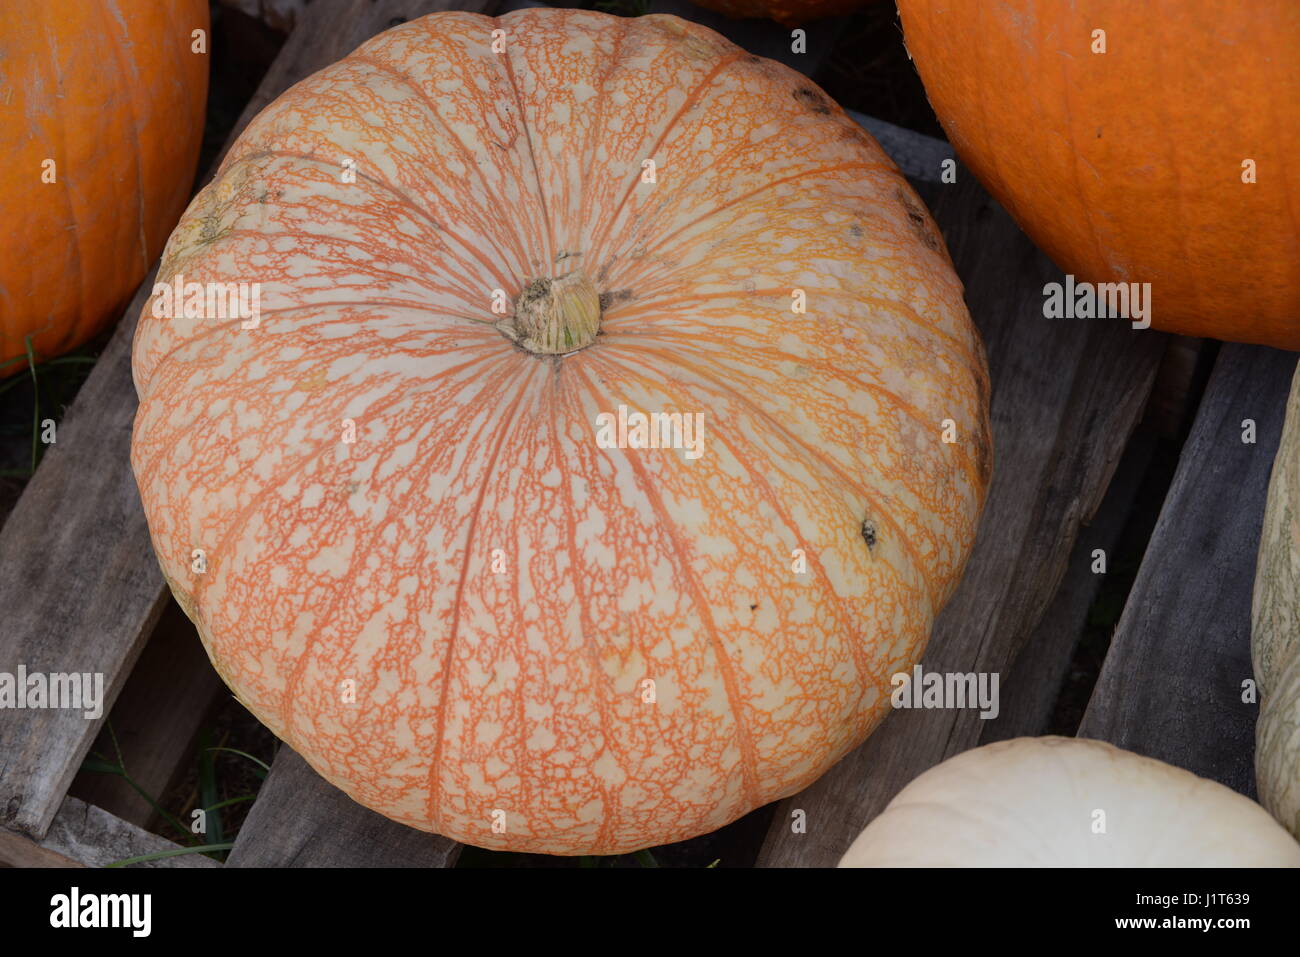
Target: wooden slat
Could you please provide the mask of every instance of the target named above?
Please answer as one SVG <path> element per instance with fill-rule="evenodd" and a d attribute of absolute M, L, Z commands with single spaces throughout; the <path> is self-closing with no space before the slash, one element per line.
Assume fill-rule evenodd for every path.
<path fill-rule="evenodd" d="M 1057 592 L 1082 523 L 1095 512 L 1146 401 L 1167 337 L 1159 333 L 1135 331 L 1122 320 L 1048 320 L 1043 317 L 1043 285 L 1061 275 L 962 168 L 954 185 L 914 184 L 931 208 L 966 287 L 967 301 L 987 347 L 992 375 L 995 475 L 973 554 L 961 586 L 937 622 L 922 666 L 935 672 L 1005 672 Z M 977 744 L 982 723 L 976 710 L 908 710 L 891 715 L 870 739 L 806 791 L 780 803 L 759 859 L 760 866 L 833 866 L 863 826 L 907 783 L 940 760 Z M 795 808 L 807 814 L 807 833 L 793 833 L 789 823 Z"/>
<path fill-rule="evenodd" d="M 1216 344 L 1204 340 L 1179 336 L 1172 336 L 1158 373 L 1146 418 L 1164 437 L 1180 440 L 1187 432 L 1196 414 L 1198 402 L 1216 351 Z"/>
<path fill-rule="evenodd" d="M 13 673 L 20 664 L 32 671 L 103 673 L 107 712 L 164 607 L 163 580 L 154 556 L 128 456 L 136 401 L 130 373 L 130 345 L 136 319 L 154 279 L 151 272 L 60 425 L 57 437 L 0 533 L 0 607 L 5 610 L 0 632 L 0 671 Z M 79 710 L 0 710 L 0 824 L 37 840 L 43 839 L 102 720 L 87 720 Z"/>
<path fill-rule="evenodd" d="M 109 716 L 112 734 L 105 727 L 90 750 L 115 761 L 114 737 L 125 766 L 136 784 L 155 799 L 163 797 L 194 762 L 194 749 L 201 727 L 220 697 L 228 693 L 209 661 L 195 628 L 174 601 L 170 601 Z M 120 776 L 84 770 L 75 777 L 69 793 L 132 824 L 148 828 L 157 816 L 152 806 Z"/>
<path fill-rule="evenodd" d="M 387 819 L 356 804 L 341 791 L 323 781 L 302 758 L 286 746 L 281 746 L 269 775 L 240 831 L 227 865 L 233 867 L 401 867 L 445 868 L 453 866 L 462 846 L 446 838 L 417 831 Z"/>
<path fill-rule="evenodd" d="M 62 804 L 44 838 L 39 843 L 23 835 L 0 829 L 0 863 L 15 867 L 61 867 L 78 866 L 101 867 L 131 858 L 178 850 L 180 846 L 120 819 L 108 812 L 69 796 Z M 215 860 L 201 854 L 191 853 L 130 865 L 134 867 L 161 868 L 194 868 L 219 866 Z"/>
<path fill-rule="evenodd" d="M 1162 760 L 1218 781 L 1248 796 L 1254 796 L 1253 749 L 1257 705 L 1242 702 L 1242 682 L 1251 677 L 1250 632 L 1252 592 L 1268 482 L 1281 435 L 1287 398 L 1297 355 L 1259 347 L 1229 345 L 1222 348 L 1142 565 L 1115 635 L 1079 733 Z M 1256 443 L 1242 443 L 1243 420 L 1256 422 Z"/>
<path fill-rule="evenodd" d="M 1044 616 L 1005 674 L 1000 679 L 1000 715 L 981 724 L 979 745 L 1021 736 L 1045 735 L 1087 620 L 1088 613 L 1107 576 L 1093 572 L 1093 549 L 1105 550 L 1110 571 L 1114 573 L 1115 552 L 1142 481 L 1154 456 L 1154 442 L 1136 440 L 1128 446 L 1094 519 L 1082 529 L 1069 562 L 1066 576 Z"/>

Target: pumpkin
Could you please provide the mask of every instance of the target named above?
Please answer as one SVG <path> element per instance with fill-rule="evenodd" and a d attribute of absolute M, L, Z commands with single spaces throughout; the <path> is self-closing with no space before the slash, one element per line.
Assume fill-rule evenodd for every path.
<path fill-rule="evenodd" d="M 805 78 L 673 16 L 622 17 L 539 7 L 496 18 L 445 12 L 397 26 L 285 93 L 250 124 L 172 235 L 134 341 L 133 372 L 139 397 L 132 461 L 161 568 L 224 679 L 259 719 L 355 800 L 398 821 L 484 847 L 567 854 L 615 853 L 698 835 L 808 784 L 868 735 L 889 710 L 890 676 L 916 661 L 969 553 L 990 470 L 987 368 L 951 264 L 930 216 L 877 144 Z M 165 301 L 179 287 L 260 282 L 260 318 L 197 318 Z"/>
<path fill-rule="evenodd" d="M 699 6 L 735 18 L 766 18 L 788 27 L 795 27 L 808 21 L 851 13 L 865 6 L 874 0 L 691 0 Z"/>
<path fill-rule="evenodd" d="M 118 315 L 158 255 L 190 196 L 203 129 L 208 56 L 191 52 L 193 30 L 209 30 L 206 0 L 181 0 L 169 3 L 111 3 L 106 0 L 47 0 L 0 5 L 0 142 L 4 143 L 5 172 L 0 184 L 0 366 L 0 377 L 22 369 L 29 342 L 37 359 L 49 358 L 86 342 Z"/>
<path fill-rule="evenodd" d="M 1152 326 L 1176 333 L 1300 349 L 1300 242 L 1294 210 L 1300 203 L 1290 162 L 1300 149 L 1300 129 L 1283 106 L 1300 100 L 1300 6 L 1290 0 L 1265 0 L 1236 6 L 1212 0 L 1077 0 L 1012 0 L 990 4 L 951 0 L 898 0 L 905 38 L 932 105 L 959 157 L 1059 267 L 1083 284 L 1145 283 Z M 1118 288 L 1105 296 L 1123 311 Z"/>
<path fill-rule="evenodd" d="M 1252 621 L 1252 661 L 1261 696 L 1256 735 L 1256 781 L 1261 802 L 1293 834 L 1300 838 L 1300 369 L 1292 383 L 1284 431 L 1272 475 L 1257 566 Z"/>
<path fill-rule="evenodd" d="M 1050 736 L 1007 740 L 966 751 L 933 767 L 908 784 L 860 834 L 839 863 L 841 867 L 1165 867 L 1300 866 L 1300 846 L 1254 802 L 1224 786 L 1177 767 L 1093 740 Z"/>

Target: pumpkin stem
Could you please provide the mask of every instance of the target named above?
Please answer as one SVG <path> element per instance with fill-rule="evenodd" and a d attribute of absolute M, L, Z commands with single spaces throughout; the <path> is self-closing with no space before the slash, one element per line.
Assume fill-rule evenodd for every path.
<path fill-rule="evenodd" d="M 514 315 L 496 325 L 501 331 L 522 347 L 534 353 L 560 355 L 576 351 L 592 344 L 598 332 L 601 313 L 599 296 L 595 288 L 579 270 L 560 277 L 535 279 L 529 282 L 515 302 Z"/>

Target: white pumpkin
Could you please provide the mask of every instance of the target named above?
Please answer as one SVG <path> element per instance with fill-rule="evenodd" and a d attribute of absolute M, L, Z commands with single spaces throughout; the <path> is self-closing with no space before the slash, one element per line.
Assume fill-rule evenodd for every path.
<path fill-rule="evenodd" d="M 1261 695 L 1256 737 L 1256 780 L 1261 802 L 1292 834 L 1300 838 L 1300 369 L 1293 382 L 1284 432 L 1273 470 L 1265 516 L 1255 584 L 1252 632 L 1252 660 Z"/>
<path fill-rule="evenodd" d="M 909 866 L 988 867 L 1101 867 L 1300 866 L 1300 846 L 1254 802 L 1224 786 L 1162 762 L 1125 751 L 1104 742 L 1078 738 L 1040 737 L 999 742 L 959 754 L 915 778 L 862 832 L 839 863 L 841 867 Z"/>
<path fill-rule="evenodd" d="M 1300 655 L 1296 655 L 1274 680 L 1262 701 L 1256 732 L 1256 780 L 1261 802 L 1277 820 L 1294 835 L 1300 838 Z"/>

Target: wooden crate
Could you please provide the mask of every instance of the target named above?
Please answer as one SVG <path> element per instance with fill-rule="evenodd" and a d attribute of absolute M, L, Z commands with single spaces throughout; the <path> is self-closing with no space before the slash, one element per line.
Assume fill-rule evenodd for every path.
<path fill-rule="evenodd" d="M 973 711 L 919 710 L 895 713 L 870 739 L 806 791 L 753 814 L 726 865 L 821 866 L 834 864 L 860 829 L 912 778 L 951 755 L 986 742 L 1045 730 L 1101 578 L 1091 570 L 1094 549 L 1113 550 L 1147 469 L 1151 446 L 1129 441 L 1147 412 L 1157 433 L 1191 432 L 1079 733 L 1173 762 L 1253 796 L 1253 706 L 1241 702 L 1240 683 L 1249 677 L 1249 604 L 1265 492 L 1296 355 L 1260 348 L 1223 346 L 1202 396 L 1193 373 L 1203 346 L 1110 321 L 1047 321 L 1042 316 L 1042 286 L 1060 274 L 962 168 L 954 185 L 938 181 L 948 145 L 859 115 L 912 181 L 942 229 L 990 358 L 996 476 L 965 579 L 939 621 L 922 665 L 928 670 L 998 673 L 1004 709 L 995 721 L 981 721 Z M 135 402 L 129 363 L 131 333 L 153 278 L 145 281 L 0 535 L 0 670 L 101 671 L 115 705 L 114 724 L 132 775 L 159 793 L 173 780 L 213 702 L 224 693 L 188 624 L 171 603 L 158 570 L 128 461 Z M 68 791 L 103 722 L 59 711 L 0 712 L 0 863 L 24 866 L 104 863 L 178 848 L 144 828 L 152 809 L 91 785 Z M 227 866 L 454 866 L 461 849 L 454 842 L 399 826 L 351 802 L 284 746 L 238 835 Z M 231 136 L 288 86 L 396 22 L 451 7 L 491 13 L 492 3 L 425 0 L 316 0 L 300 19 Z M 787 34 L 774 26 L 721 20 L 680 2 L 678 10 L 719 29 L 749 48 L 810 71 L 816 62 L 788 52 Z M 184 854 L 151 866 L 219 867 L 208 857 Z M 1257 422 L 1256 444 L 1241 442 L 1241 422 Z M 806 834 L 789 827 L 796 809 L 807 815 Z"/>

